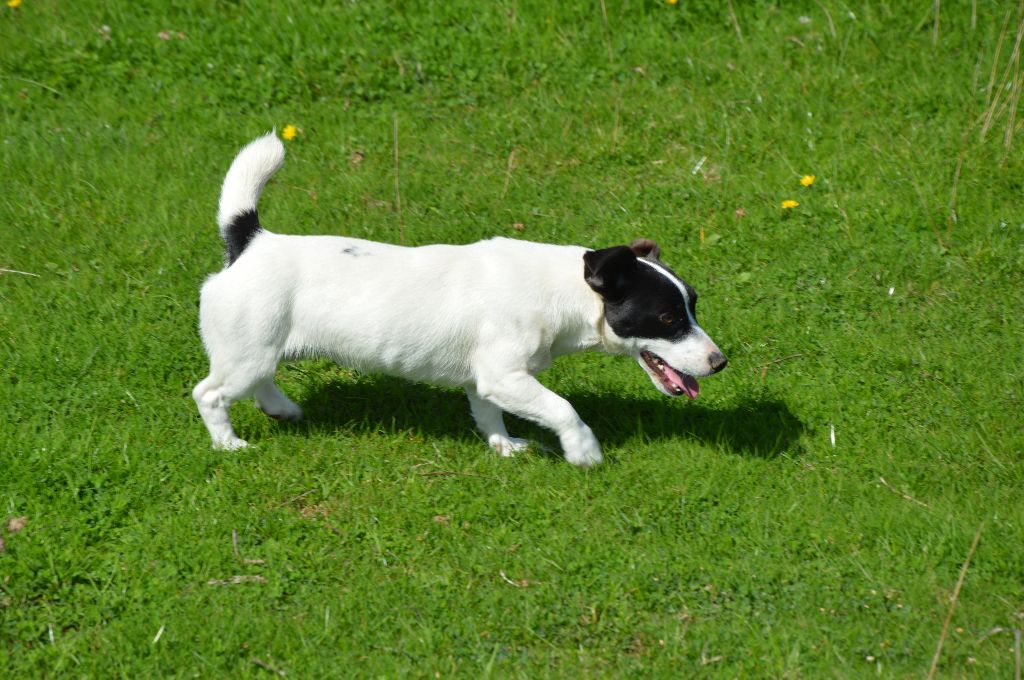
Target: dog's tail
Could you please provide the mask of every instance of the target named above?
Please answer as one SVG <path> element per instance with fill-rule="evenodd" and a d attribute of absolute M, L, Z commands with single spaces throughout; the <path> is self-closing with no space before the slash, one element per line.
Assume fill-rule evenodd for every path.
<path fill-rule="evenodd" d="M 225 242 L 227 261 L 229 266 L 240 256 L 254 236 L 261 231 L 257 210 L 257 202 L 266 183 L 283 164 L 285 152 L 283 145 L 273 131 L 250 143 L 240 151 L 229 168 L 222 187 L 217 218 L 221 235 Z"/>

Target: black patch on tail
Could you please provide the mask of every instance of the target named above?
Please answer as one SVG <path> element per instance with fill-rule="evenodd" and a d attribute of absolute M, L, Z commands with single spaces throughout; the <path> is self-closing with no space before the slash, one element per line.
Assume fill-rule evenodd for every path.
<path fill-rule="evenodd" d="M 257 233 L 261 231 L 258 215 L 255 208 L 238 213 L 224 230 L 224 236 L 229 267 L 242 254 L 249 243 Z"/>

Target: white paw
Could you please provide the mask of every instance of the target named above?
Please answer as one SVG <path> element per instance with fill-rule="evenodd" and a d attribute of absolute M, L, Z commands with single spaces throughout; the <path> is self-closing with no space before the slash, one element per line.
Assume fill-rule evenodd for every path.
<path fill-rule="evenodd" d="M 593 467 L 604 461 L 600 445 L 590 428 L 585 425 L 580 430 L 562 438 L 564 456 L 567 462 L 582 467 Z"/>
<path fill-rule="evenodd" d="M 488 443 L 491 448 L 495 450 L 503 457 L 512 457 L 518 452 L 525 450 L 529 447 L 529 441 L 522 439 L 502 436 L 495 434 L 488 437 Z"/>
<path fill-rule="evenodd" d="M 247 447 L 248 443 L 244 440 L 237 437 L 231 437 L 214 442 L 213 447 L 214 449 L 227 451 L 241 449 Z"/>

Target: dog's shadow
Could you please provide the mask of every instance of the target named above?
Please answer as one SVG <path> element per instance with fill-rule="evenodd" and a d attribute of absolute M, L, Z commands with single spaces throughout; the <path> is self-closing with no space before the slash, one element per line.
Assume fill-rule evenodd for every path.
<path fill-rule="evenodd" d="M 804 426 L 793 414 L 785 403 L 773 397 L 753 397 L 729 406 L 720 407 L 657 396 L 651 399 L 565 390 L 561 394 L 572 403 L 583 420 L 591 426 L 604 445 L 621 446 L 630 442 L 689 439 L 716 446 L 725 451 L 749 457 L 773 458 L 785 453 L 794 454 Z M 361 376 L 354 382 L 331 380 L 312 385 L 300 399 L 305 415 L 303 420 L 289 426 L 308 433 L 338 430 L 398 432 L 412 431 L 429 436 L 468 441 L 478 441 L 466 398 L 461 391 L 443 389 L 385 376 Z M 557 437 L 544 428 L 506 415 L 506 422 L 512 435 L 538 442 L 560 455 Z"/>

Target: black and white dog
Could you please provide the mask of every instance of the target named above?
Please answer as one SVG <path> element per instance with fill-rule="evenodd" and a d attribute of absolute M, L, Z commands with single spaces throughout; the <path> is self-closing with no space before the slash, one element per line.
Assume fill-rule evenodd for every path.
<path fill-rule="evenodd" d="M 227 409 L 234 401 L 253 396 L 263 412 L 277 419 L 296 420 L 302 412 L 273 382 L 280 360 L 323 355 L 349 367 L 465 389 L 475 422 L 491 447 L 506 457 L 527 446 L 525 441 L 509 437 L 502 418 L 504 410 L 548 428 L 558 434 L 567 461 L 587 467 L 602 462 L 601 445 L 569 403 L 534 378 L 558 356 L 590 348 L 635 358 L 659 390 L 670 396 L 698 396 L 698 378 L 724 369 L 727 358 L 695 321 L 696 292 L 658 259 L 659 247 L 649 240 L 598 250 L 497 238 L 462 246 L 434 245 L 413 248 L 343 237 L 279 235 L 261 228 L 255 207 L 265 184 L 284 162 L 284 148 L 273 132 L 250 143 L 237 156 L 224 179 L 217 220 L 227 249 L 227 266 L 207 280 L 201 290 L 200 329 L 210 360 L 210 374 L 194 388 L 193 395 L 216 448 L 233 449 L 247 445 L 233 430 Z"/>

